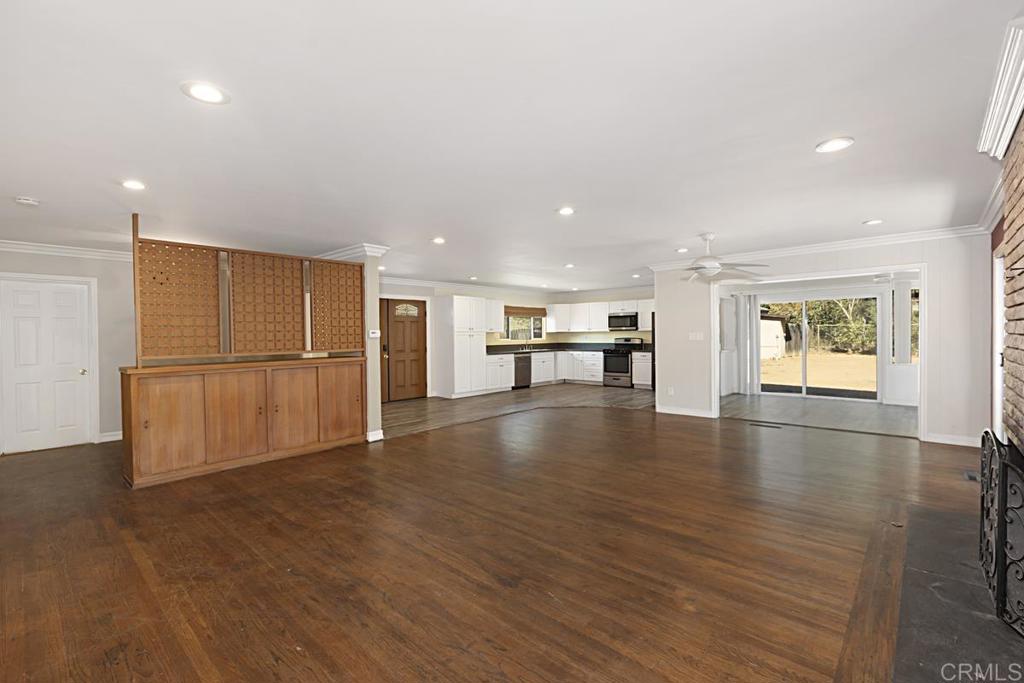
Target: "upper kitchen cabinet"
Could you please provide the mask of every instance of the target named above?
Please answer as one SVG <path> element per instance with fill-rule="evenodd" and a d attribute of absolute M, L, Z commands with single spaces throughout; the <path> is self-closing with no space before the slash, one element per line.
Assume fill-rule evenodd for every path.
<path fill-rule="evenodd" d="M 570 304 L 570 326 L 569 331 L 578 332 L 585 332 L 590 330 L 590 305 L 586 303 Z"/>
<path fill-rule="evenodd" d="M 546 325 L 548 333 L 557 332 L 566 332 L 571 331 L 572 313 L 572 308 L 570 304 L 549 304 L 547 307 L 547 316 Z"/>
<path fill-rule="evenodd" d="M 589 327 L 588 331 L 609 331 L 608 323 L 609 307 L 609 302 L 596 302 L 588 304 L 589 310 Z"/>
<path fill-rule="evenodd" d="M 653 327 L 654 299 L 638 300 L 638 331 L 651 331 Z"/>
<path fill-rule="evenodd" d="M 609 313 L 613 314 L 620 313 L 638 313 L 638 300 L 630 300 L 628 301 L 617 301 L 609 302 Z"/>
<path fill-rule="evenodd" d="M 475 331 L 482 332 L 486 331 L 488 326 L 487 313 L 487 300 L 481 297 L 453 296 L 453 317 L 455 331 Z"/>
<path fill-rule="evenodd" d="M 504 329 L 504 300 L 486 299 L 486 332 L 496 332 L 501 333 Z"/>

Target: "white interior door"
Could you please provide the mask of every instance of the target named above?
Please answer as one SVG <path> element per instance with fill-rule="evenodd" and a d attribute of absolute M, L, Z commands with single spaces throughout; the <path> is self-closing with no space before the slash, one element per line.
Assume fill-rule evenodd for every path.
<path fill-rule="evenodd" d="M 2 380 L 2 432 L 4 453 L 51 448 L 87 442 L 90 438 L 90 379 L 87 374 L 90 367 L 88 289 L 85 284 L 2 280 L 0 284 L 0 376 Z"/>

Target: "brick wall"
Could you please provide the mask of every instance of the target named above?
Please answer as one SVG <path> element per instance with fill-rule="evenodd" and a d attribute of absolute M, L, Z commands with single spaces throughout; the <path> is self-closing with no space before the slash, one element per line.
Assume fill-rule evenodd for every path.
<path fill-rule="evenodd" d="M 1002 250 L 1006 275 L 1006 321 L 1004 382 L 1005 386 L 1003 412 L 1005 425 L 1012 440 L 1019 446 L 1024 446 L 1024 126 L 1019 124 L 1004 161 L 1003 182 L 1005 196 Z"/>

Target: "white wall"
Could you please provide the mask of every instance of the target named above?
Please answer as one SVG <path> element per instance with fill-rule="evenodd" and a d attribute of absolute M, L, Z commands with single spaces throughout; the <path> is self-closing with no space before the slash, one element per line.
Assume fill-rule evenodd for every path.
<path fill-rule="evenodd" d="M 713 376 L 712 356 L 718 352 L 712 309 L 718 306 L 717 293 L 712 301 L 711 286 L 701 281 L 685 282 L 689 274 L 679 270 L 655 272 L 656 348 L 656 399 L 658 411 L 716 418 L 717 401 L 712 400 L 712 394 L 718 391 L 717 381 Z"/>
<path fill-rule="evenodd" d="M 989 426 L 990 366 L 989 334 L 991 310 L 990 239 L 987 234 L 847 249 L 840 251 L 757 259 L 769 265 L 767 277 L 796 276 L 844 272 L 921 264 L 925 266 L 922 299 L 925 365 L 920 384 L 925 398 L 921 416 L 927 440 L 975 445 L 982 430 Z M 697 413 L 710 410 L 711 350 L 688 339 L 688 333 L 702 325 L 706 338 L 711 332 L 706 292 L 681 283 L 681 270 L 663 270 L 656 273 L 656 306 L 658 310 L 658 403 L 661 411 Z M 667 395 L 668 386 L 676 386 L 675 396 Z M 688 357 L 703 350 L 704 359 Z M 680 385 L 691 385 L 693 389 L 680 390 Z"/>
<path fill-rule="evenodd" d="M 100 433 L 109 434 L 121 431 L 119 367 L 135 365 L 135 334 L 132 267 L 130 262 L 24 253 L 0 252 L 0 272 L 89 277 L 97 278 L 99 351 Z"/>

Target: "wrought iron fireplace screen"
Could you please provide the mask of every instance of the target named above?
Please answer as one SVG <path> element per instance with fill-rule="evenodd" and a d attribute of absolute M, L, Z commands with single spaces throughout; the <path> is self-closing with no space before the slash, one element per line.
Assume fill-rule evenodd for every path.
<path fill-rule="evenodd" d="M 997 616 L 1024 636 L 1024 457 L 1014 445 L 1000 443 L 991 431 L 986 430 L 982 437 L 979 557 L 994 604 Z"/>

